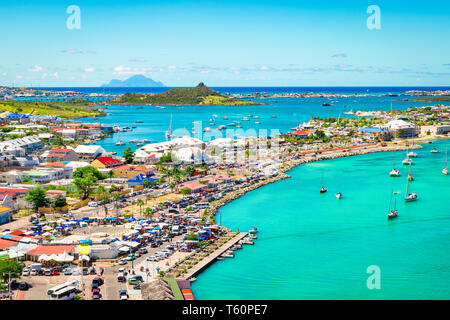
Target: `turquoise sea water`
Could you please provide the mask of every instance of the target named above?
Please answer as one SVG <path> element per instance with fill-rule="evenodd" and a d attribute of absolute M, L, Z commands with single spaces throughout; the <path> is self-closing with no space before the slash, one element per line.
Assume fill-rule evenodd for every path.
<path fill-rule="evenodd" d="M 419 155 L 414 161 L 412 171 L 415 181 L 410 184 L 410 192 L 418 192 L 419 198 L 416 202 L 404 203 L 404 197 L 408 167 L 401 164 L 405 152 L 397 152 L 397 165 L 402 175 L 398 178 L 388 177 L 393 163 L 393 152 L 377 153 L 318 162 L 302 165 L 288 172 L 292 178 L 262 187 L 228 204 L 219 211 L 224 225 L 235 230 L 247 231 L 255 224 L 260 231 L 254 246 L 245 245 L 243 249 L 236 252 L 235 258 L 218 261 L 197 277 L 192 287 L 196 299 L 450 299 L 450 177 L 441 174 L 444 163 L 446 139 L 429 144 L 425 144 L 423 149 L 416 151 Z M 378 265 L 381 271 L 381 290 L 368 290 L 366 283 L 369 276 L 366 272 L 369 265 Z M 399 215 L 397 219 L 387 220 L 390 195 L 393 190 L 400 191 L 397 200 Z M 319 194 L 321 175 L 328 190 L 326 194 Z M 441 152 L 437 154 L 430 154 L 431 147 L 437 147 Z M 334 198 L 338 190 L 344 194 L 341 200 Z"/>
<path fill-rule="evenodd" d="M 324 98 L 294 98 L 262 99 L 257 101 L 265 102 L 269 105 L 240 107 L 224 106 L 166 106 L 166 109 L 161 109 L 154 106 L 107 106 L 106 112 L 111 113 L 111 116 L 81 119 L 85 122 L 98 122 L 112 126 L 116 124 L 121 127 L 128 126 L 137 126 L 133 131 L 117 133 L 97 143 L 102 146 L 108 151 L 122 153 L 129 145 L 134 150 L 138 148 L 135 144 L 127 143 L 132 139 L 149 139 L 151 143 L 165 141 L 165 132 L 169 126 L 172 114 L 172 127 L 176 135 L 192 135 L 191 131 L 194 126 L 193 121 L 202 122 L 202 128 L 210 126 L 209 121 L 214 115 L 218 116 L 212 129 L 216 128 L 220 125 L 226 125 L 236 120 L 241 122 L 245 135 L 260 135 L 259 129 L 267 129 L 267 135 L 271 135 L 271 130 L 275 129 L 282 133 L 286 133 L 299 124 L 309 120 L 311 116 L 320 117 L 344 117 L 343 112 L 353 110 L 389 110 L 392 100 L 399 97 L 378 96 L 374 97 L 360 97 L 334 98 L 331 107 L 323 107 L 322 102 L 331 102 Z M 430 102 L 393 101 L 393 109 L 405 110 L 409 107 L 415 107 L 434 104 Z M 219 134 L 213 137 L 206 135 L 194 135 L 205 141 L 220 137 L 225 137 L 226 131 L 215 131 Z M 242 121 L 242 117 L 250 115 L 259 116 L 259 119 L 252 118 L 248 121 Z M 114 145 L 120 140 L 125 141 L 126 145 L 118 146 Z M 141 120 L 145 123 L 134 123 L 135 120 Z M 224 116 L 228 116 L 228 120 L 223 120 Z M 202 129 L 198 130 L 195 130 L 202 134 Z M 450 105 L 448 101 L 443 104 Z M 234 127 L 227 127 L 231 129 L 237 129 Z"/>

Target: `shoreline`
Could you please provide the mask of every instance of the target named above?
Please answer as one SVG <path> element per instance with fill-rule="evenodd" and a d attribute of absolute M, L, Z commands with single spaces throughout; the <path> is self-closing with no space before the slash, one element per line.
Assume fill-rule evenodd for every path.
<path fill-rule="evenodd" d="M 413 145 L 399 144 L 395 145 L 393 144 L 382 147 L 378 144 L 370 148 L 366 145 L 364 150 L 362 146 L 358 148 L 353 147 L 353 150 L 345 151 L 336 151 L 338 152 L 329 151 L 313 156 L 303 155 L 301 159 L 290 160 L 280 164 L 279 173 L 277 176 L 260 181 L 242 189 L 231 192 L 224 197 L 212 203 L 208 211 L 209 214 L 216 215 L 220 208 L 233 201 L 245 195 L 245 194 L 268 184 L 274 183 L 278 181 L 291 178 L 286 172 L 291 170 L 298 166 L 307 163 L 325 160 L 329 160 L 372 153 L 397 151 L 401 151 L 417 149 L 422 149 L 422 146 L 414 144 Z M 350 148 L 345 148 L 342 150 L 347 150 Z"/>

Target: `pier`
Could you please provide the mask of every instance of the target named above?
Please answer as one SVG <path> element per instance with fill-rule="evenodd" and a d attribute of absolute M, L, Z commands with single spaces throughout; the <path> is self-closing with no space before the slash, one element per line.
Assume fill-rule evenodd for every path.
<path fill-rule="evenodd" d="M 201 261 L 188 270 L 188 273 L 183 274 L 180 278 L 188 280 L 196 275 L 202 271 L 207 267 L 213 262 L 215 261 L 217 257 L 218 257 L 224 253 L 237 243 L 244 238 L 250 234 L 246 232 L 240 232 L 225 243 L 216 250 L 206 257 Z"/>

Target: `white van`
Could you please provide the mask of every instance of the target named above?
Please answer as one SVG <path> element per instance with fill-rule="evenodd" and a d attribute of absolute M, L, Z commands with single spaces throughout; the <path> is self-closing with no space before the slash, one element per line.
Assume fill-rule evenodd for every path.
<path fill-rule="evenodd" d="M 90 207 L 98 207 L 98 203 L 96 202 L 89 202 L 88 205 Z"/>

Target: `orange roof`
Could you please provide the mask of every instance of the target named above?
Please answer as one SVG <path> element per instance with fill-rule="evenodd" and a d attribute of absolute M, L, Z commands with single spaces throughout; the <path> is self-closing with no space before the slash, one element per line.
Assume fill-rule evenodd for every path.
<path fill-rule="evenodd" d="M 303 130 L 297 130 L 293 132 L 292 131 L 292 135 L 294 135 L 305 136 L 309 134 L 305 131 Z"/>
<path fill-rule="evenodd" d="M 57 157 L 64 158 L 65 156 L 65 154 L 61 154 L 51 153 L 53 154 L 48 154 L 47 157 Z"/>
<path fill-rule="evenodd" d="M 0 239 L 0 249 L 5 249 L 10 247 L 18 243 L 16 243 L 16 242 L 8 240 Z"/>
<path fill-rule="evenodd" d="M 69 152 L 73 150 L 71 149 L 61 149 L 53 148 L 52 151 L 59 152 Z"/>
<path fill-rule="evenodd" d="M 4 213 L 7 212 L 12 211 L 12 209 L 8 207 L 0 207 L 0 213 Z"/>
<path fill-rule="evenodd" d="M 65 167 L 66 165 L 66 163 L 60 162 L 49 162 L 51 163 L 46 163 L 45 166 L 52 167 Z"/>
<path fill-rule="evenodd" d="M 45 254 L 47 255 L 54 254 L 61 254 L 65 252 L 71 252 L 75 246 L 76 245 L 41 245 L 28 252 L 27 253 L 27 254 L 32 255 L 37 255 L 37 256 Z"/>

